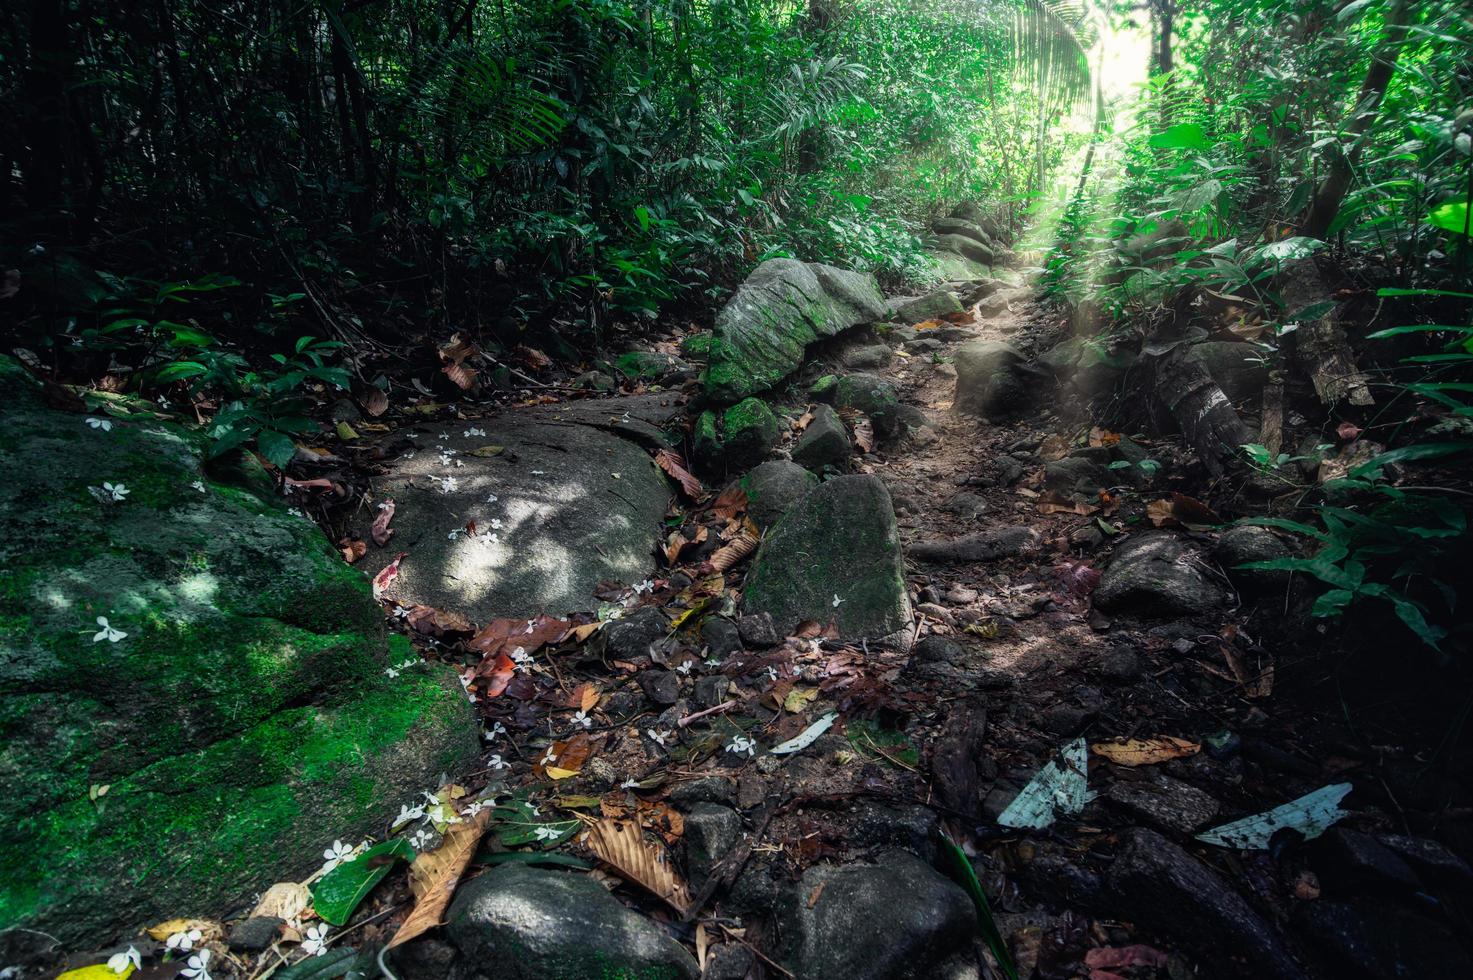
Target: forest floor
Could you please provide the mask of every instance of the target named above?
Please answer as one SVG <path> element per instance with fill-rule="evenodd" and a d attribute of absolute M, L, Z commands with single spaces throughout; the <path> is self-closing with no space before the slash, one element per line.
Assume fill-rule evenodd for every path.
<path fill-rule="evenodd" d="M 1454 794 L 1422 751 L 1413 692 L 1384 691 L 1371 715 L 1349 710 L 1340 665 L 1287 610 L 1299 604 L 1290 581 L 1244 596 L 1222 564 L 1218 530 L 1203 525 L 1184 473 L 1187 454 L 1169 441 L 1138 440 L 1161 468 L 1147 487 L 1123 484 L 1092 501 L 1048 488 L 1049 463 L 1107 452 L 1121 436 L 1090 427 L 1062 404 L 995 421 L 955 411 L 955 352 L 965 342 L 1004 340 L 1031 359 L 1061 339 L 1064 318 L 1016 292 L 1011 304 L 934 331 L 940 346 L 888 338 L 896 352 L 880 372 L 930 424 L 854 458 L 851 470 L 880 477 L 895 504 L 916 617 L 909 652 L 843 643 L 817 623 L 793 637 L 739 638 L 725 661 L 672 635 L 684 612 L 715 609 L 733 593 L 751 548 L 738 548 L 721 581 L 710 584 L 717 544 L 743 537 L 742 495 L 730 492 L 671 509 L 666 527 L 709 529 L 710 541 L 638 587 L 599 587 L 599 600 L 625 607 L 620 625 L 541 619 L 471 626 L 468 610 L 394 602 L 388 577 L 375 579 L 395 623 L 428 657 L 458 666 L 486 726 L 486 765 L 454 788 L 427 786 L 431 807 L 497 796 L 496 817 L 471 820 L 488 864 L 528 847 L 533 861 L 600 860 L 619 875 L 596 873 L 616 893 L 699 958 L 706 978 L 1006 976 L 996 953 L 969 925 L 957 936 L 957 896 L 891 856 L 897 848 L 945 868 L 950 838 L 972 859 L 1008 958 L 1022 977 L 1291 977 L 1388 974 L 1396 963 L 1416 964 L 1415 977 L 1462 976 L 1467 956 L 1445 924 L 1461 919 L 1473 874 L 1459 857 L 1425 837 L 1444 831 Z M 1107 616 L 1090 601 L 1113 551 L 1151 536 L 1170 539 L 1171 588 L 1215 590 L 1229 601 L 1187 613 Z M 422 894 L 412 875 L 394 872 L 328 941 L 370 950 L 392 938 Z M 258 914 L 229 923 L 230 961 L 241 976 L 281 975 L 310 922 L 277 923 L 257 947 L 236 937 Z M 608 820 L 633 820 L 684 860 L 620 866 L 579 832 Z M 395 969 L 406 979 L 445 976 L 468 940 L 429 935 L 398 950 Z M 1354 785 L 1348 815 L 1311 842 L 1339 814 L 1332 800 L 1203 842 L 1197 834 L 1342 784 Z M 673 414 L 685 394 L 575 400 L 580 417 L 640 422 L 637 407 Z M 550 950 L 585 943 L 594 925 L 565 908 L 544 923 Z M 994 555 L 942 561 L 933 545 L 982 534 Z M 834 710 L 834 726 L 791 755 L 764 752 Z M 459 833 L 419 805 L 416 847 Z M 1014 804 L 1051 764 L 1057 776 L 1023 813 Z M 466 404 L 447 426 L 484 442 Z M 873 335 L 843 338 L 830 356 L 883 340 Z M 870 875 L 844 884 L 833 865 Z M 521 819 L 505 819 L 507 793 Z"/>

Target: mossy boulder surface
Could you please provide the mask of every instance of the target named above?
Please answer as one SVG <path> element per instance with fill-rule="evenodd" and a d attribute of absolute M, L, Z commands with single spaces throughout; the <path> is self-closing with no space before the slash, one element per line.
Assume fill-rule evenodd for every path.
<path fill-rule="evenodd" d="M 757 466 L 739 480 L 739 484 L 747 496 L 749 515 L 759 528 L 765 529 L 779 520 L 799 500 L 819 483 L 818 477 L 796 462 L 785 460 L 771 460 Z"/>
<path fill-rule="evenodd" d="M 185 428 L 140 416 L 110 419 L 111 430 L 90 427 L 85 416 L 48 409 L 36 385 L 14 361 L 0 358 L 0 392 L 8 409 L 0 446 L 7 460 L 0 500 L 0 778 L 0 924 L 38 929 L 69 944 L 178 915 L 219 915 L 275 880 L 302 877 L 334 839 L 353 840 L 381 831 L 400 803 L 473 758 L 478 746 L 468 704 L 450 672 L 415 666 L 390 679 L 384 667 L 416 657 L 402 639 L 386 643 L 381 614 L 362 575 L 342 562 L 317 528 L 262 490 L 217 481 L 204 471 L 201 439 Z M 121 500 L 99 500 L 103 482 L 126 488 Z"/>
<path fill-rule="evenodd" d="M 782 426 L 775 414 L 764 402 L 756 398 L 747 398 L 726 410 L 723 416 L 724 451 L 728 461 L 733 467 L 740 469 L 760 463 L 777 444 L 781 437 Z"/>
<path fill-rule="evenodd" d="M 884 318 L 885 304 L 873 277 L 820 264 L 780 258 L 761 262 L 717 316 L 705 379 L 705 394 L 716 404 L 730 404 L 774 387 L 800 366 L 808 346 L 821 338 L 831 337 L 858 324 Z"/>
<path fill-rule="evenodd" d="M 882 481 L 868 474 L 831 478 L 806 495 L 767 533 L 745 585 L 742 607 L 743 614 L 767 612 L 785 636 L 803 621 L 835 622 L 842 639 L 883 638 L 911 625 L 911 609 L 904 581 L 900 543 L 890 495 Z"/>

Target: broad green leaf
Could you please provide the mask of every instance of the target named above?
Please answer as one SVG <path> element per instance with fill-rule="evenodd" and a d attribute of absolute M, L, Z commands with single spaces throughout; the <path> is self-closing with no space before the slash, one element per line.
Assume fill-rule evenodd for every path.
<path fill-rule="evenodd" d="M 362 900 L 392 869 L 397 858 L 412 862 L 416 852 L 407 840 L 399 838 L 375 845 L 365 850 L 352 860 L 340 862 L 312 887 L 313 906 L 320 918 L 333 925 L 340 926 L 346 923 Z"/>
<path fill-rule="evenodd" d="M 1204 127 L 1195 123 L 1182 123 L 1170 127 L 1166 130 L 1150 137 L 1149 143 L 1151 147 L 1161 149 L 1181 149 L 1206 150 L 1212 147 L 1207 139 Z"/>
<path fill-rule="evenodd" d="M 272 974 L 273 980 L 333 980 L 347 975 L 358 955 L 357 951 L 351 947 L 332 947 L 320 956 L 311 956 L 287 966 Z"/>
<path fill-rule="evenodd" d="M 873 721 L 864 719 L 855 719 L 845 722 L 845 733 L 855 749 L 865 756 L 886 761 L 893 765 L 916 766 L 919 761 L 919 752 L 904 734 L 895 730 L 886 728 Z"/>
<path fill-rule="evenodd" d="M 208 371 L 206 365 L 193 361 L 176 361 L 164 366 L 155 376 L 155 383 L 167 383 L 201 375 Z"/>
<path fill-rule="evenodd" d="M 1257 251 L 1255 259 L 1267 260 L 1280 262 L 1296 260 L 1310 256 L 1325 244 L 1320 240 L 1303 236 L 1294 236 L 1266 245 Z"/>
<path fill-rule="evenodd" d="M 295 445 L 289 437 L 272 429 L 262 428 L 259 433 L 257 439 L 258 447 L 269 462 L 278 467 L 284 467 L 295 455 Z"/>
<path fill-rule="evenodd" d="M 1391 463 L 1438 458 L 1473 451 L 1473 442 L 1447 442 L 1425 443 L 1404 447 L 1381 454 L 1351 470 L 1350 476 L 1363 476 Z"/>
<path fill-rule="evenodd" d="M 1469 235 L 1469 209 L 1467 201 L 1457 201 L 1444 204 L 1430 212 L 1426 219 L 1429 224 L 1465 236 Z"/>

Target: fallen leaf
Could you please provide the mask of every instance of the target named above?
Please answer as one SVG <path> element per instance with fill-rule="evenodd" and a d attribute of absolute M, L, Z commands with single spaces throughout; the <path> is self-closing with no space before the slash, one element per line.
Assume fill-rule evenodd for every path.
<path fill-rule="evenodd" d="M 524 344 L 515 346 L 512 352 L 516 359 L 531 370 L 544 370 L 552 367 L 553 363 L 552 359 L 542 351 Z"/>
<path fill-rule="evenodd" d="M 1102 573 L 1087 561 L 1081 560 L 1065 559 L 1054 566 L 1054 572 L 1060 579 L 1066 590 L 1072 594 L 1080 596 L 1089 595 L 1099 583 Z"/>
<path fill-rule="evenodd" d="M 1117 741 L 1095 743 L 1090 746 L 1090 752 L 1116 764 L 1131 767 L 1154 764 L 1197 754 L 1201 747 L 1199 743 L 1169 736 L 1154 736 L 1146 738 L 1134 738 Z"/>
<path fill-rule="evenodd" d="M 816 699 L 820 692 L 819 688 L 795 686 L 788 692 L 783 701 L 784 710 L 795 714 L 800 712 Z"/>
<path fill-rule="evenodd" d="M 585 713 L 593 709 L 599 701 L 600 693 L 597 687 L 590 682 L 584 682 L 576 691 L 579 709 Z"/>
<path fill-rule="evenodd" d="M 409 552 L 400 552 L 391 562 L 375 575 L 372 581 L 372 587 L 375 598 L 380 597 L 389 587 L 398 574 L 401 561 Z"/>
<path fill-rule="evenodd" d="M 497 697 L 504 693 L 515 674 L 516 663 L 507 654 L 502 653 L 486 657 L 476 668 L 472 675 L 472 681 L 485 697 Z"/>
<path fill-rule="evenodd" d="M 531 619 L 502 618 L 493 620 L 484 626 L 468 643 L 470 648 L 488 655 L 511 651 L 520 646 L 526 653 L 531 653 L 548 643 L 555 643 L 566 633 L 570 623 L 544 615 L 540 615 Z"/>
<path fill-rule="evenodd" d="M 706 492 L 700 481 L 687 470 L 683 459 L 677 454 L 669 450 L 662 449 L 655 454 L 656 465 L 677 482 L 686 496 L 694 500 L 699 500 Z"/>
<path fill-rule="evenodd" d="M 678 564 L 679 557 L 683 549 L 692 542 L 678 530 L 672 532 L 667 539 L 664 548 L 664 553 L 668 564 L 673 567 Z"/>
<path fill-rule="evenodd" d="M 685 883 L 674 870 L 673 863 L 663 849 L 645 840 L 641 828 L 635 822 L 605 818 L 591 819 L 585 843 L 594 855 L 628 881 L 639 885 L 668 904 L 679 914 L 683 915 L 691 900 Z"/>
<path fill-rule="evenodd" d="M 604 625 L 604 621 L 600 620 L 595 622 L 571 627 L 559 641 L 559 643 L 570 638 L 580 643 L 584 642 Z"/>
<path fill-rule="evenodd" d="M 389 401 L 386 393 L 375 387 L 370 387 L 364 396 L 361 403 L 365 411 L 372 417 L 378 417 L 385 413 L 389 406 Z"/>
<path fill-rule="evenodd" d="M 1241 685 L 1244 696 L 1249 699 L 1261 699 L 1271 695 L 1274 684 L 1274 665 L 1271 659 L 1256 672 L 1250 669 L 1239 652 L 1227 642 L 1222 647 L 1225 660 L 1236 681 Z"/>
<path fill-rule="evenodd" d="M 1360 436 L 1363 430 L 1359 427 L 1348 421 L 1341 423 L 1337 428 L 1336 432 L 1339 439 L 1343 442 L 1352 442 Z"/>
<path fill-rule="evenodd" d="M 469 455 L 479 458 L 492 458 L 501 455 L 504 451 L 504 447 L 499 445 L 487 445 L 471 450 Z"/>
<path fill-rule="evenodd" d="M 199 944 L 209 943 L 224 938 L 224 927 L 219 923 L 211 920 L 188 918 L 176 918 L 148 927 L 145 931 L 150 938 L 163 942 L 173 935 L 198 930 L 203 934 Z"/>
<path fill-rule="evenodd" d="M 712 505 L 713 513 L 722 520 L 731 520 L 748 509 L 748 500 L 745 492 L 738 483 L 733 483 L 720 494 Z"/>
<path fill-rule="evenodd" d="M 586 763 L 591 753 L 592 745 L 588 735 L 581 732 L 569 739 L 553 741 L 547 752 L 552 756 L 552 761 L 548 763 L 538 762 L 533 770 L 555 779 L 568 778 L 579 773 Z M 554 769 L 561 771 L 565 775 L 553 775 Z"/>
<path fill-rule="evenodd" d="M 1199 500 L 1180 493 L 1173 493 L 1171 498 L 1152 501 L 1147 505 L 1146 514 L 1155 527 L 1175 526 L 1179 525 L 1193 529 L 1197 529 L 1222 523 L 1222 519 L 1209 507 Z"/>
<path fill-rule="evenodd" d="M 1167 962 L 1167 954 L 1148 946 L 1140 944 L 1122 947 L 1106 947 L 1090 949 L 1086 953 L 1084 959 L 1085 966 L 1090 969 L 1116 969 L 1140 966 L 1156 968 L 1164 967 Z"/>
<path fill-rule="evenodd" d="M 1346 782 L 1328 785 L 1273 809 L 1222 825 L 1197 835 L 1197 839 L 1209 844 L 1245 850 L 1267 849 L 1272 837 L 1285 828 L 1298 832 L 1304 840 L 1312 840 L 1320 836 L 1332 825 L 1349 814 L 1338 805 L 1352 791 L 1352 784 Z"/>
<path fill-rule="evenodd" d="M 304 884 L 293 882 L 279 882 L 270 886 L 258 902 L 249 917 L 273 917 L 289 921 L 297 919 L 310 904 L 311 898 L 309 888 Z"/>
<path fill-rule="evenodd" d="M 389 526 L 395 512 L 396 506 L 394 501 L 390 499 L 383 502 L 380 507 L 371 528 L 371 538 L 378 547 L 385 547 L 395 532 Z"/>
<path fill-rule="evenodd" d="M 336 425 L 336 432 L 339 439 L 345 441 L 352 441 L 360 438 L 359 435 L 347 421 L 339 421 Z"/>
<path fill-rule="evenodd" d="M 366 554 L 367 546 L 362 540 L 350 539 L 344 539 L 345 543 L 340 547 L 340 551 L 347 563 L 351 564 L 356 562 Z"/>
<path fill-rule="evenodd" d="M 713 571 L 723 573 L 727 571 L 756 551 L 759 543 L 756 537 L 745 533 L 717 550 L 711 556 L 708 563 Z"/>
<path fill-rule="evenodd" d="M 415 605 L 410 608 L 406 618 L 408 625 L 419 633 L 439 637 L 448 632 L 473 632 L 475 628 L 473 623 L 460 614 L 425 605 Z"/>
<path fill-rule="evenodd" d="M 1086 504 L 1075 500 L 1056 491 L 1049 491 L 1039 497 L 1035 508 L 1041 513 L 1048 514 L 1068 513 L 1083 516 L 1089 516 L 1099 511 L 1099 507 Z"/>
<path fill-rule="evenodd" d="M 1104 447 L 1118 444 L 1122 438 L 1120 433 L 1094 426 L 1090 431 L 1088 438 L 1088 442 L 1091 447 Z"/>
<path fill-rule="evenodd" d="M 771 754 L 778 755 L 795 753 L 809 746 L 821 735 L 831 727 L 838 716 L 836 712 L 828 712 L 795 737 L 776 746 L 769 750 Z"/>
<path fill-rule="evenodd" d="M 469 864 L 488 825 L 493 811 L 487 807 L 473 816 L 449 827 L 441 845 L 433 851 L 419 854 L 411 864 L 409 870 L 410 888 L 415 898 L 415 907 L 387 945 L 391 948 L 409 941 L 439 925 L 462 875 Z"/>

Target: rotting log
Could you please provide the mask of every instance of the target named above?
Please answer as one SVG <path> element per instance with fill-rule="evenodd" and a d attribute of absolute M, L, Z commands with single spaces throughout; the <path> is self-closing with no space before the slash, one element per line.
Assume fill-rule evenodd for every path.
<path fill-rule="evenodd" d="M 1191 447 L 1214 477 L 1224 475 L 1229 461 L 1238 458 L 1240 447 L 1252 441 L 1250 430 L 1238 415 L 1229 398 L 1188 344 L 1183 343 L 1176 346 L 1157 360 L 1155 366 L 1156 391 Z"/>
<path fill-rule="evenodd" d="M 1344 399 L 1354 406 L 1367 406 L 1375 404 L 1367 379 L 1360 371 L 1340 322 L 1329 289 L 1312 258 L 1303 258 L 1287 264 L 1281 279 L 1281 297 L 1285 309 L 1291 313 L 1313 307 L 1328 308 L 1327 312 L 1301 322 L 1292 335 L 1296 359 L 1310 379 L 1321 402 L 1331 406 Z"/>

